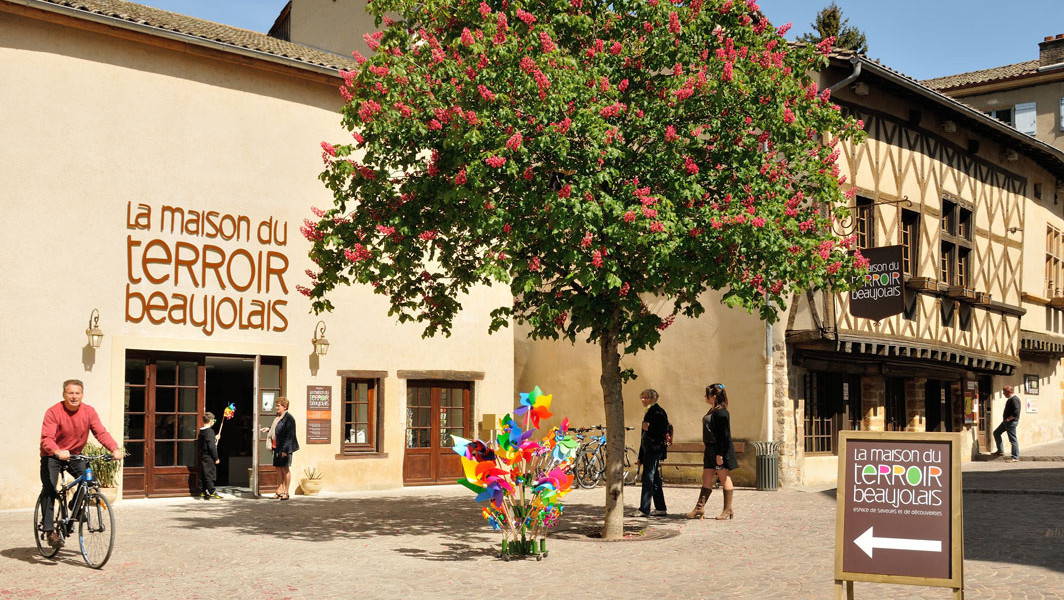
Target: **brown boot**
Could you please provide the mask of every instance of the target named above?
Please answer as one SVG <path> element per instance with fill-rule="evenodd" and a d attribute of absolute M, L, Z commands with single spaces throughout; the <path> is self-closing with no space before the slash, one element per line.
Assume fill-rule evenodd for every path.
<path fill-rule="evenodd" d="M 685 514 L 687 519 L 704 518 L 704 507 L 712 491 L 712 488 L 702 487 L 699 496 L 696 506 L 692 511 Z"/>
<path fill-rule="evenodd" d="M 719 520 L 724 520 L 733 519 L 733 515 L 732 502 L 734 490 L 723 490 L 724 500 L 724 504 L 722 512 L 716 519 Z"/>

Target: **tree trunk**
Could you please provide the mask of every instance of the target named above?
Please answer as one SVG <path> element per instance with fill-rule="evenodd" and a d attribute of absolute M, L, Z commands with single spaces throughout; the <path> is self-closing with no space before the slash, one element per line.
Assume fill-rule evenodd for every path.
<path fill-rule="evenodd" d="M 623 535 L 623 525 L 624 511 L 622 474 L 625 443 L 624 414 L 621 375 L 618 350 L 618 327 L 615 319 L 609 326 L 608 330 L 600 339 L 601 369 L 600 383 L 602 387 L 607 430 L 606 467 L 605 489 L 606 495 L 604 524 L 601 533 L 602 539 L 620 539 Z"/>

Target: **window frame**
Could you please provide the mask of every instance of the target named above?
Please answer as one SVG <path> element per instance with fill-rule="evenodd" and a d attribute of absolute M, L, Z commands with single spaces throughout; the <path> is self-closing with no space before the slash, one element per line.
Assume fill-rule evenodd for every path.
<path fill-rule="evenodd" d="M 875 204 L 872 198 L 858 195 L 855 200 L 854 217 L 855 228 L 854 231 L 856 246 L 859 248 L 875 248 Z"/>
<path fill-rule="evenodd" d="M 938 273 L 941 281 L 950 286 L 972 287 L 971 272 L 971 262 L 973 247 L 973 210 L 959 201 L 944 197 L 943 203 L 940 238 L 940 256 Z"/>
<path fill-rule="evenodd" d="M 341 456 L 354 456 L 370 454 L 377 454 L 381 453 L 382 423 L 382 382 L 380 377 L 350 376 L 342 376 L 341 424 Z M 366 397 L 364 402 L 352 398 L 352 389 L 357 390 L 360 384 L 366 384 Z M 350 441 L 354 433 L 357 440 L 358 424 L 365 424 L 367 437 L 365 442 Z M 357 407 L 360 403 L 366 405 L 366 421 L 357 420 Z"/>
<path fill-rule="evenodd" d="M 804 375 L 805 402 L 803 418 L 803 450 L 806 455 L 837 455 L 839 449 L 838 432 L 846 430 L 860 430 L 863 416 L 861 411 L 862 397 L 861 391 L 862 387 L 861 377 L 854 374 L 820 371 L 809 371 Z"/>
<path fill-rule="evenodd" d="M 1047 297 L 1051 299 L 1064 296 L 1064 232 L 1047 223 L 1046 238 L 1045 263 L 1045 274 L 1044 289 Z"/>
<path fill-rule="evenodd" d="M 919 242 L 920 226 L 920 214 L 919 212 L 902 209 L 901 244 L 903 248 L 903 257 L 902 262 L 903 274 L 909 277 L 916 277 L 916 270 L 919 265 L 919 254 L 920 246 Z"/>

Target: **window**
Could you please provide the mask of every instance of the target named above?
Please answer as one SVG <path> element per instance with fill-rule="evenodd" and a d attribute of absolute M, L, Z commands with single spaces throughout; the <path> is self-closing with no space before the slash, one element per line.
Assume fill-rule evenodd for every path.
<path fill-rule="evenodd" d="M 1011 108 L 991 110 L 984 113 L 989 116 L 1005 123 L 1011 126 L 1014 126 L 1013 115 L 1013 109 Z"/>
<path fill-rule="evenodd" d="M 838 451 L 838 430 L 859 430 L 861 422 L 861 385 L 859 376 L 844 374 L 820 372 L 813 372 L 805 374 L 804 450 L 808 454 L 833 454 Z"/>
<path fill-rule="evenodd" d="M 903 256 L 902 265 L 904 274 L 910 277 L 915 276 L 919 260 L 919 213 L 912 211 L 902 210 L 902 236 Z"/>
<path fill-rule="evenodd" d="M 1064 235 L 1059 229 L 1047 224 L 1045 270 L 1045 293 L 1048 298 L 1054 298 L 1064 296 Z"/>
<path fill-rule="evenodd" d="M 355 454 L 379 451 L 379 417 L 380 413 L 379 400 L 379 379 L 344 378 L 343 412 L 343 454 Z"/>
<path fill-rule="evenodd" d="M 973 227 L 971 210 L 949 200 L 943 200 L 943 206 L 940 257 L 939 279 L 950 286 L 958 286 L 971 287 L 970 266 Z"/>
<path fill-rule="evenodd" d="M 871 248 L 875 246 L 874 227 L 874 204 L 872 199 L 858 196 L 856 201 L 855 214 L 856 230 L 855 228 L 856 243 L 859 248 Z"/>
<path fill-rule="evenodd" d="M 1059 103 L 1059 130 L 1064 132 L 1064 98 L 1060 98 Z"/>

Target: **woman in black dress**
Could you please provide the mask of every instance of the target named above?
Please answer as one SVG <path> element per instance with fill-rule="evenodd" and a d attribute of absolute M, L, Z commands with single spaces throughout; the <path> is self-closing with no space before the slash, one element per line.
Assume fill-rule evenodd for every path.
<path fill-rule="evenodd" d="M 702 487 L 695 509 L 686 514 L 687 518 L 704 518 L 704 506 L 710 495 L 715 479 L 720 480 L 724 496 L 724 508 L 717 520 L 733 519 L 732 501 L 734 486 L 729 472 L 738 467 L 730 430 L 730 415 L 727 409 L 728 401 L 724 384 L 716 383 L 706 387 L 705 398 L 710 405 L 710 409 L 703 418 L 703 439 L 705 446 L 703 461 Z"/>
<path fill-rule="evenodd" d="M 294 417 L 288 412 L 289 402 L 286 397 L 278 397 L 275 403 L 277 415 L 270 428 L 268 437 L 273 448 L 273 464 L 278 470 L 280 478 L 275 498 L 282 500 L 288 500 L 291 476 L 290 471 L 293 453 L 300 448 L 296 436 L 296 425 Z"/>

